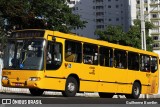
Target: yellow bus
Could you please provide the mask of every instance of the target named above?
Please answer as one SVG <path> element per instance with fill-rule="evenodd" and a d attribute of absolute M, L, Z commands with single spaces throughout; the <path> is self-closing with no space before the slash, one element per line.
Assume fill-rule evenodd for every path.
<path fill-rule="evenodd" d="M 67 34 L 56 31 L 32 29 L 26 30 L 21 30 L 13 32 L 9 38 L 4 52 L 4 67 L 2 73 L 2 85 L 5 87 L 28 88 L 31 94 L 37 96 L 42 95 L 44 91 L 53 90 L 62 92 L 62 95 L 66 97 L 71 97 L 75 96 L 79 92 L 98 92 L 100 97 L 105 98 L 111 98 L 115 95 L 124 95 L 128 98 L 132 98 L 135 99 L 139 98 L 140 94 L 155 94 L 158 92 L 158 88 L 159 70 L 158 65 L 159 61 L 158 54 L 138 49 L 132 47 L 124 46 L 107 42 L 106 41 L 96 40 L 78 36 L 73 34 Z"/>

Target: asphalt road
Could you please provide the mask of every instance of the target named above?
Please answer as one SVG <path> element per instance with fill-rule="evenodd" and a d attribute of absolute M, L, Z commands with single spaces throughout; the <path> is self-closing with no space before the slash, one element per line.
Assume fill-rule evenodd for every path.
<path fill-rule="evenodd" d="M 26 101 L 26 100 L 29 101 L 27 100 L 33 101 L 32 100 L 36 102 L 33 102 L 33 103 L 42 104 L 160 104 L 160 99 L 134 99 L 118 98 L 107 98 L 91 97 L 83 97 L 85 96 L 78 97 L 80 96 L 76 97 L 64 97 L 60 95 L 49 95 L 37 96 L 33 96 L 29 94 L 13 93 L 6 93 L 2 92 L 4 93 L 0 93 L 0 99 L 11 99 L 12 100 L 11 102 L 15 104 L 22 103 L 22 102 L 18 102 L 19 100 Z M 0 102 L 1 104 L 2 102 L 2 100 Z M 24 101 L 23 104 L 24 103 L 25 103 Z M 13 101 L 14 100 L 16 101 Z M 32 102 L 31 103 L 32 104 Z"/>
<path fill-rule="evenodd" d="M 152 104 L 152 107 L 156 107 L 159 106 L 160 102 L 160 99 L 135 99 L 117 98 L 108 98 L 90 97 L 79 96 L 77 97 L 64 97 L 60 95 L 49 95 L 37 96 L 33 96 L 29 94 L 13 93 L 0 93 L 0 104 L 5 104 L 5 105 L 1 105 L 0 106 L 1 107 L 19 107 L 22 103 L 23 105 L 23 107 L 27 107 L 29 106 L 23 104 L 43 104 L 41 105 L 31 105 L 34 107 L 40 107 L 46 105 L 44 104 L 48 104 L 44 107 L 49 107 L 54 105 L 57 107 L 93 107 L 107 107 L 105 106 L 114 107 L 118 107 L 116 106 L 125 107 L 139 107 L 137 106 L 144 107 L 142 106 L 147 107 L 147 106 Z M 6 103 L 10 103 L 8 104 L 6 106 L 6 104 Z"/>

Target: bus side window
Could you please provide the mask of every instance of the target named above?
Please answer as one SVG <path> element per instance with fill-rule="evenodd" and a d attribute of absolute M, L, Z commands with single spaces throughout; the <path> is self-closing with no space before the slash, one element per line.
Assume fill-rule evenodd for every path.
<path fill-rule="evenodd" d="M 112 48 L 104 47 L 100 47 L 100 64 L 101 66 L 112 67 L 113 65 L 113 49 Z"/>
<path fill-rule="evenodd" d="M 65 43 L 65 60 L 69 62 L 81 63 L 82 61 L 82 46 L 81 42 L 74 41 L 68 40 L 66 40 Z"/>
<path fill-rule="evenodd" d="M 117 49 L 115 49 L 114 52 L 114 66 L 117 68 L 126 69 L 127 67 L 127 55 L 126 51 Z"/>
<path fill-rule="evenodd" d="M 158 58 L 156 57 L 151 57 L 151 72 L 153 73 L 157 71 L 158 67 Z"/>
<path fill-rule="evenodd" d="M 98 46 L 97 45 L 84 43 L 83 46 L 83 62 L 86 64 L 98 65 Z"/>
<path fill-rule="evenodd" d="M 131 70 L 139 70 L 139 54 L 137 53 L 132 52 L 128 52 L 128 69 Z"/>
<path fill-rule="evenodd" d="M 146 55 L 142 55 L 141 53 L 140 58 L 140 70 L 146 72 L 150 72 L 150 57 Z"/>
<path fill-rule="evenodd" d="M 60 43 L 54 43 L 49 41 L 47 46 L 46 59 L 46 69 L 49 70 L 54 70 L 58 69 L 61 65 L 62 61 L 62 44 Z"/>

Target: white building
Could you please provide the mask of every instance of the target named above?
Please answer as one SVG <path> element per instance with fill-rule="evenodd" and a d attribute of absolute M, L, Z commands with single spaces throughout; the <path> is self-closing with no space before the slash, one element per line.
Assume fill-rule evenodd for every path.
<path fill-rule="evenodd" d="M 85 36 L 91 38 L 99 38 L 94 33 L 96 29 L 104 29 L 106 26 L 111 25 L 119 25 L 123 27 L 124 31 L 127 31 L 130 26 L 132 23 L 133 19 L 137 18 L 136 17 L 136 1 L 134 0 L 67 0 L 68 2 L 69 7 L 73 9 L 73 13 L 76 14 L 80 15 L 81 19 L 87 21 L 86 28 L 73 30 L 73 32 L 79 35 Z"/>

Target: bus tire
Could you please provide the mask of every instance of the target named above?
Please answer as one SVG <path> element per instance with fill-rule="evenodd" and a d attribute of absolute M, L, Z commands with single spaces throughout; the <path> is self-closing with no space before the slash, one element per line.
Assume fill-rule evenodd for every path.
<path fill-rule="evenodd" d="M 127 94 L 124 96 L 128 99 L 138 99 L 141 93 L 141 87 L 140 83 L 136 82 L 135 82 L 132 87 L 132 93 L 131 94 Z"/>
<path fill-rule="evenodd" d="M 29 89 L 30 93 L 34 96 L 41 96 L 43 94 L 44 90 L 40 89 Z"/>
<path fill-rule="evenodd" d="M 101 99 L 102 98 L 111 98 L 115 95 L 112 93 L 106 93 L 100 92 L 98 93 Z"/>
<path fill-rule="evenodd" d="M 66 90 L 62 91 L 62 95 L 65 97 L 74 97 L 76 94 L 78 90 L 78 84 L 77 80 L 73 77 L 69 77 L 66 82 L 65 89 Z"/>

